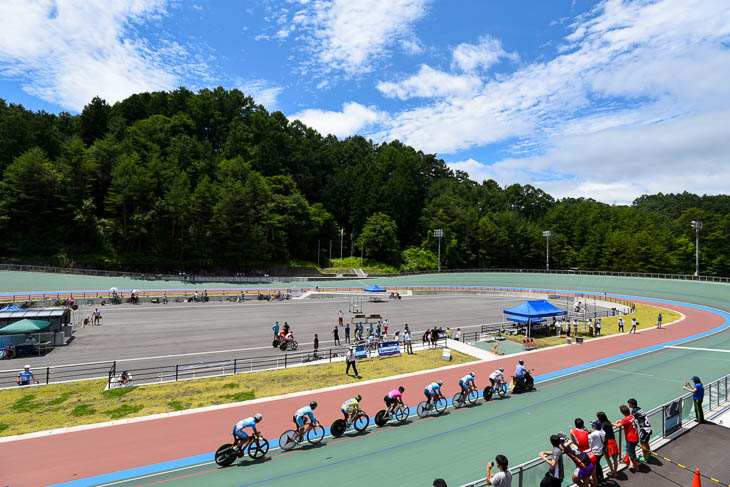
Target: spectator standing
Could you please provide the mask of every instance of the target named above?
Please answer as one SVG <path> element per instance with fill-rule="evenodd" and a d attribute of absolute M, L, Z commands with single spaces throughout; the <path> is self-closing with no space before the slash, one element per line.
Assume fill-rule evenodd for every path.
<path fill-rule="evenodd" d="M 595 334 L 596 336 L 600 336 L 601 334 L 602 323 L 600 318 L 597 318 L 595 324 Z"/>
<path fill-rule="evenodd" d="M 274 335 L 275 339 L 278 335 L 279 331 L 280 328 L 279 323 L 280 322 L 276 321 L 272 328 Z"/>
<path fill-rule="evenodd" d="M 384 320 L 383 327 L 383 334 L 387 336 L 388 332 L 389 324 L 389 322 L 387 318 Z"/>
<path fill-rule="evenodd" d="M 625 416 L 619 421 L 613 423 L 613 426 L 623 428 L 626 441 L 626 453 L 629 459 L 630 469 L 634 472 L 638 467 L 638 462 L 636 454 L 636 447 L 639 441 L 638 433 L 636 430 L 634 418 L 628 406 L 624 405 L 620 406 L 621 413 Z"/>
<path fill-rule="evenodd" d="M 23 370 L 19 372 L 16 381 L 19 386 L 27 385 L 31 385 L 31 379 L 35 383 L 39 383 L 35 378 L 33 373 L 30 369 L 30 365 L 25 365 Z"/>
<path fill-rule="evenodd" d="M 346 375 L 349 375 L 349 371 L 352 366 L 353 371 L 355 375 L 354 377 L 358 379 L 360 378 L 356 367 L 357 361 L 357 357 L 355 347 L 350 347 L 346 355 Z"/>
<path fill-rule="evenodd" d="M 93 324 L 99 327 L 101 319 L 101 314 L 98 308 L 95 308 L 95 310 L 93 318 Z"/>
<path fill-rule="evenodd" d="M 601 423 L 602 429 L 605 435 L 605 455 L 610 472 L 609 477 L 614 478 L 618 470 L 618 457 L 620 453 L 616 439 L 613 424 L 608 419 L 605 412 L 600 411 L 596 413 L 597 420 Z"/>
<path fill-rule="evenodd" d="M 651 436 L 653 432 L 647 416 L 643 409 L 639 407 L 636 399 L 630 398 L 627 402 L 629 407 L 631 408 L 631 413 L 635 418 L 638 429 L 639 442 L 643 453 L 643 458 L 639 458 L 640 463 L 647 463 L 651 452 L 649 444 Z"/>
<path fill-rule="evenodd" d="M 451 337 L 451 331 L 449 327 L 447 327 L 445 334 L 447 339 L 450 339 Z"/>
<path fill-rule="evenodd" d="M 687 381 L 683 389 L 693 394 L 694 410 L 695 408 L 696 419 L 698 423 L 704 423 L 704 417 L 702 405 L 704 397 L 704 387 L 699 377 L 695 376 L 691 378 L 693 383 L 692 385 Z"/>
<path fill-rule="evenodd" d="M 591 422 L 592 430 L 589 435 L 589 440 L 590 448 L 594 459 L 594 471 L 593 473 L 594 485 L 597 486 L 599 482 L 603 480 L 603 470 L 601 464 L 601 460 L 604 454 L 605 448 L 605 441 L 606 435 L 602 428 L 602 422 L 596 419 Z"/>
<path fill-rule="evenodd" d="M 333 329 L 333 333 L 334 343 L 336 345 L 341 345 L 339 337 L 339 331 L 337 326 Z"/>
<path fill-rule="evenodd" d="M 657 328 L 660 329 L 662 328 L 662 322 L 663 318 L 661 313 L 659 313 L 657 319 Z"/>
<path fill-rule="evenodd" d="M 573 336 L 576 337 L 577 337 L 578 333 L 578 328 L 579 324 L 577 320 L 573 320 Z"/>
<path fill-rule="evenodd" d="M 560 438 L 556 435 L 551 435 L 550 440 L 552 447 L 552 451 L 544 451 L 539 453 L 539 457 L 548 464 L 550 468 L 540 483 L 540 487 L 561 487 L 564 478 L 563 453 L 560 447 Z"/>
<path fill-rule="evenodd" d="M 490 461 L 487 466 L 486 481 L 486 485 L 492 485 L 496 487 L 511 487 L 512 475 L 508 468 L 508 459 L 503 455 L 500 454 L 495 457 L 495 461 L 499 472 L 496 474 L 490 474 L 494 464 Z"/>
<path fill-rule="evenodd" d="M 350 329 L 350 324 L 348 323 L 345 328 L 345 341 L 346 343 L 350 343 L 350 333 L 351 327 Z"/>
<path fill-rule="evenodd" d="M 167 304 L 168 303 L 168 299 L 166 291 L 164 291 L 163 294 L 162 300 L 163 304 Z"/>
<path fill-rule="evenodd" d="M 315 360 L 318 356 L 318 352 L 319 344 L 318 334 L 315 333 L 314 338 L 313 346 L 314 350 L 314 356 Z"/>
<path fill-rule="evenodd" d="M 457 341 L 461 341 L 462 333 L 460 329 L 461 328 L 457 328 L 457 330 L 455 334 L 455 340 Z"/>
<path fill-rule="evenodd" d="M 413 354 L 411 331 L 406 328 L 405 332 L 404 333 L 404 337 L 406 352 L 409 354 Z"/>
<path fill-rule="evenodd" d="M 570 428 L 569 433 L 573 441 L 577 444 L 581 451 L 585 452 L 590 450 L 589 437 L 589 432 L 585 428 L 583 419 L 577 417 L 574 421 L 575 428 Z"/>
<path fill-rule="evenodd" d="M 343 314 L 342 310 L 339 310 L 338 315 L 338 322 L 339 326 L 343 326 Z"/>
<path fill-rule="evenodd" d="M 636 319 L 637 318 L 632 318 L 632 324 L 631 328 L 629 332 L 631 335 L 631 333 L 636 334 L 636 333 L 638 322 Z"/>
<path fill-rule="evenodd" d="M 618 332 L 624 332 L 624 321 L 622 317 L 619 317 L 618 322 Z"/>

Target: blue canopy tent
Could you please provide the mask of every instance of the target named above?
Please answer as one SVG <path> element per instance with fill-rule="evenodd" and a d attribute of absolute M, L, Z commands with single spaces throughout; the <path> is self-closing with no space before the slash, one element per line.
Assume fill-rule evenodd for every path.
<path fill-rule="evenodd" d="M 378 286 L 378 285 L 374 285 L 370 287 L 364 289 L 365 292 L 386 292 L 386 289 L 384 289 Z"/>
<path fill-rule="evenodd" d="M 507 315 L 507 320 L 526 323 L 528 330 L 527 336 L 530 336 L 530 324 L 536 322 L 544 321 L 544 318 L 549 317 L 566 315 L 567 311 L 561 309 L 553 305 L 546 300 L 529 300 L 515 307 L 503 310 L 503 314 Z"/>

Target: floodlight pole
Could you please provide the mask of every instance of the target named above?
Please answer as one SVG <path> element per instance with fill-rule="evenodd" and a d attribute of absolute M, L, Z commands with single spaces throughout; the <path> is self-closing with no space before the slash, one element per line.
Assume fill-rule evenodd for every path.
<path fill-rule="evenodd" d="M 441 268 L 440 259 L 440 241 L 444 234 L 443 229 L 435 229 L 434 231 L 434 235 L 438 240 L 438 272 L 440 273 Z"/>
<path fill-rule="evenodd" d="M 549 256 L 549 242 L 550 238 L 554 235 L 553 232 L 549 231 L 544 231 L 542 236 L 546 237 L 547 244 L 546 261 L 546 270 L 549 271 L 549 261 L 550 263 Z"/>
<path fill-rule="evenodd" d="M 341 267 L 343 264 L 342 260 L 343 258 L 343 242 L 344 230 L 345 229 L 341 228 L 341 234 L 340 257 L 341 261 L 340 263 Z"/>
<path fill-rule="evenodd" d="M 696 249 L 695 276 L 698 277 L 699 275 L 699 232 L 703 227 L 703 223 L 699 221 L 692 221 L 691 226 L 695 229 L 696 235 Z"/>

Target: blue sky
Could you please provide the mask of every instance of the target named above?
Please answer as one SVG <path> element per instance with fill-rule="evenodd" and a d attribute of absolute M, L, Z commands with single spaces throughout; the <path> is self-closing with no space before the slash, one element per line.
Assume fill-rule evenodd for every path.
<path fill-rule="evenodd" d="M 360 134 L 379 142 L 397 139 L 444 158 L 453 168 L 467 171 L 475 179 L 493 178 L 501 184 L 531 183 L 557 196 L 585 196 L 612 203 L 629 203 L 640 194 L 661 192 L 727 193 L 730 178 L 730 3 L 724 0 L 604 0 L 494 2 L 483 0 L 257 0 L 246 1 L 102 0 L 31 0 L 0 3 L 0 97 L 36 110 L 78 112 L 96 94 L 112 103 L 140 91 L 212 87 L 239 88 L 267 107 L 338 137 Z"/>

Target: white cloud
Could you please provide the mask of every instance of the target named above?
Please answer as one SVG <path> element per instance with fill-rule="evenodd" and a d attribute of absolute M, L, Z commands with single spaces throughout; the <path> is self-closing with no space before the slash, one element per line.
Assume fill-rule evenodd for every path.
<path fill-rule="evenodd" d="M 283 90 L 281 87 L 270 85 L 266 80 L 254 80 L 252 81 L 240 81 L 238 84 L 238 88 L 245 94 L 253 97 L 256 103 L 263 105 L 270 111 L 276 109 L 278 97 Z"/>
<path fill-rule="evenodd" d="M 97 94 L 112 103 L 133 93 L 176 88 L 187 75 L 207 79 L 205 62 L 200 61 L 189 62 L 186 48 L 174 42 L 164 41 L 155 48 L 135 34 L 134 25 L 155 20 L 166 14 L 166 0 L 122 0 L 111 2 L 92 0 L 77 2 L 69 0 L 0 2 L 0 75 L 23 79 L 23 89 L 33 95 L 77 112 Z"/>
<path fill-rule="evenodd" d="M 383 118 L 383 114 L 379 112 L 373 107 L 369 107 L 356 103 L 352 102 L 343 104 L 343 111 L 328 111 L 316 109 L 308 109 L 287 117 L 292 120 L 298 119 L 304 124 L 314 128 L 324 135 L 333 134 L 339 138 L 343 138 L 355 134 L 359 131 L 374 124 Z"/>
<path fill-rule="evenodd" d="M 468 72 L 472 72 L 480 69 L 487 70 L 492 66 L 496 64 L 503 58 L 507 58 L 516 61 L 520 57 L 515 53 L 508 53 L 504 50 L 500 41 L 488 35 L 484 35 L 479 38 L 479 44 L 461 43 L 452 51 L 452 66 L 457 67 L 463 71 Z"/>
<path fill-rule="evenodd" d="M 390 82 L 381 82 L 377 83 L 377 89 L 386 96 L 398 98 L 404 100 L 415 97 L 434 97 L 441 98 L 451 96 L 468 96 L 478 90 L 483 84 L 477 76 L 463 75 L 455 75 L 436 70 L 426 65 L 422 65 L 418 73 L 398 83 Z"/>
<path fill-rule="evenodd" d="M 293 15 L 291 22 L 300 32 L 299 38 L 306 41 L 318 67 L 323 73 L 342 72 L 347 76 L 358 75 L 371 72 L 378 63 L 389 54 L 389 49 L 396 45 L 410 54 L 420 52 L 420 45 L 413 32 L 413 24 L 423 17 L 431 0 L 298 0 L 302 8 Z"/>

